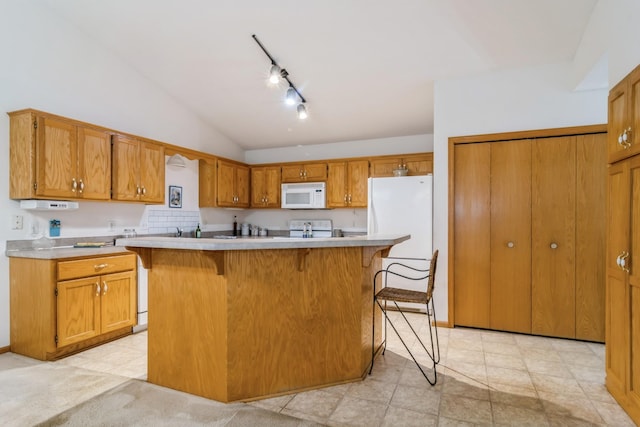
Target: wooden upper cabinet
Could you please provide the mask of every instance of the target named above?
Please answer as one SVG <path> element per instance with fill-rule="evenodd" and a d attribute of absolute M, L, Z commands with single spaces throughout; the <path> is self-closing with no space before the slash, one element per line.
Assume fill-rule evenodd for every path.
<path fill-rule="evenodd" d="M 199 159 L 199 207 L 216 207 L 216 186 L 217 178 L 216 159 Z"/>
<path fill-rule="evenodd" d="M 15 199 L 34 198 L 49 198 L 106 200 L 110 198 L 111 171 L 110 134 L 106 131 L 77 125 L 73 121 L 55 116 L 41 115 L 28 110 L 9 114 L 11 118 L 10 145 L 10 197 Z"/>
<path fill-rule="evenodd" d="M 278 166 L 273 166 L 269 167 L 251 167 L 251 208 L 280 208 L 281 181 L 281 168 Z"/>
<path fill-rule="evenodd" d="M 249 167 L 240 164 L 218 159 L 217 164 L 217 206 L 222 207 L 249 207 L 250 203 L 249 197 L 250 193 L 249 185 L 250 183 L 250 176 Z"/>
<path fill-rule="evenodd" d="M 369 176 L 369 162 L 366 160 L 355 160 L 357 161 L 337 162 L 328 162 L 327 198 L 327 207 L 331 208 L 348 207 L 367 207 L 367 180 Z"/>
<path fill-rule="evenodd" d="M 371 169 L 371 177 L 389 177 L 393 176 L 393 170 L 404 167 L 408 170 L 408 175 L 426 175 L 433 172 L 433 153 L 425 153 L 421 154 L 416 154 L 396 156 L 383 156 L 370 159 Z"/>
<path fill-rule="evenodd" d="M 291 164 L 282 166 L 282 183 L 301 182 L 306 182 L 326 181 L 327 177 L 327 163 L 302 163 L 300 164 Z"/>
<path fill-rule="evenodd" d="M 112 199 L 123 201 L 139 201 L 152 204 L 164 204 L 164 187 L 165 175 L 164 146 L 154 143 L 116 134 L 113 138 L 113 150 Z"/>
<path fill-rule="evenodd" d="M 608 144 L 609 162 L 612 163 L 631 156 L 640 153 L 640 137 L 638 134 L 640 131 L 640 65 L 610 90 L 608 101 Z"/>

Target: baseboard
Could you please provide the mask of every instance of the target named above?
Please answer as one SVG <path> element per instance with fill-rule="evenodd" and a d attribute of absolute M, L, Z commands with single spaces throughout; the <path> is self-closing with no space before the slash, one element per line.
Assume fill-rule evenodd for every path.
<path fill-rule="evenodd" d="M 6 353 L 11 351 L 10 346 L 5 346 L 7 347 L 0 347 L 0 354 Z"/>
<path fill-rule="evenodd" d="M 137 325 L 133 326 L 132 331 L 134 334 L 137 333 L 144 331 L 148 329 L 148 324 L 144 324 L 142 325 Z"/>

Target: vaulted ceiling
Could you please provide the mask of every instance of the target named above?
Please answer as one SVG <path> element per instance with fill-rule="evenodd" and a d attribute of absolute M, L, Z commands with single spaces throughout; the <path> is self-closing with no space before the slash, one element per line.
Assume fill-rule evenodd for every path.
<path fill-rule="evenodd" d="M 433 133 L 433 84 L 435 80 L 467 76 L 494 70 L 538 65 L 572 60 L 597 0 L 269 0 L 37 0 L 128 64 L 205 121 L 245 149 L 254 149 Z M 271 63 L 252 38 L 252 33 L 257 36 L 277 62 L 288 71 L 291 80 L 307 100 L 309 118 L 303 122 L 296 119 L 295 108 L 282 104 L 286 86 L 273 87 L 266 84 Z"/>

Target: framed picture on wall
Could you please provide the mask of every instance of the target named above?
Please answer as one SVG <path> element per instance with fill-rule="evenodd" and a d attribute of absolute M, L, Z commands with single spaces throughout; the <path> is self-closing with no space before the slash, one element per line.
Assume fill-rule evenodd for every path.
<path fill-rule="evenodd" d="M 171 185 L 170 187 L 169 185 L 169 207 L 172 208 L 181 208 L 182 206 L 182 187 L 180 186 L 175 186 Z"/>

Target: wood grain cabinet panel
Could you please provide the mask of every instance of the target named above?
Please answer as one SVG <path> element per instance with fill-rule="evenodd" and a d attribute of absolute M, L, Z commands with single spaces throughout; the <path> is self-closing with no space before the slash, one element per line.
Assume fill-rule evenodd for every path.
<path fill-rule="evenodd" d="M 113 339 L 131 333 L 131 327 L 137 323 L 137 273 L 136 254 L 129 254 L 71 260 L 46 260 L 10 257 L 10 283 L 11 351 L 41 360 L 52 360 Z"/>
<path fill-rule="evenodd" d="M 249 207 L 250 203 L 250 174 L 249 167 L 243 165 L 218 159 L 217 164 L 217 206 L 222 207 Z"/>
<path fill-rule="evenodd" d="M 70 120 L 29 110 L 10 113 L 10 197 L 15 199 L 36 198 L 51 198 L 97 200 L 110 200 L 111 178 L 111 152 L 110 135 L 107 131 L 79 125 Z"/>
<path fill-rule="evenodd" d="M 636 230 L 640 229 L 640 154 L 609 165 L 607 196 L 607 234 L 606 269 L 607 280 L 606 295 L 606 385 L 608 390 L 628 413 L 636 423 L 640 422 L 640 338 L 637 333 L 640 329 L 640 269 L 636 267 L 640 261 L 640 238 Z"/>
<path fill-rule="evenodd" d="M 273 166 L 269 167 L 251 167 L 251 208 L 278 208 L 282 205 L 280 204 L 281 190 L 281 168 L 278 166 Z"/>
<path fill-rule="evenodd" d="M 408 175 L 425 175 L 433 173 L 433 153 L 423 153 L 421 154 L 412 154 L 397 156 L 381 156 L 370 159 L 371 169 L 371 177 L 392 177 L 394 169 L 405 167 L 408 171 Z"/>
<path fill-rule="evenodd" d="M 122 135 L 115 135 L 112 140 L 113 144 L 112 154 L 113 158 L 112 191 L 112 199 L 122 201 L 138 201 L 150 204 L 163 204 L 165 193 L 164 189 L 165 175 L 164 146 L 135 138 Z"/>
<path fill-rule="evenodd" d="M 328 162 L 327 198 L 327 207 L 331 208 L 350 207 L 367 207 L 368 189 L 367 182 L 369 175 L 369 162 L 366 160 L 356 160 L 358 161 L 338 162 Z"/>
<path fill-rule="evenodd" d="M 199 173 L 198 177 L 199 183 L 199 207 L 216 207 L 217 179 L 216 159 L 199 159 Z"/>
<path fill-rule="evenodd" d="M 609 162 L 612 163 L 634 155 L 640 153 L 640 65 L 610 90 L 608 101 L 608 123 L 609 127 L 608 134 L 608 146 Z"/>
<path fill-rule="evenodd" d="M 327 181 L 327 163 L 301 163 L 299 164 L 290 164 L 282 166 L 282 183 L 301 182 L 307 182 Z"/>

